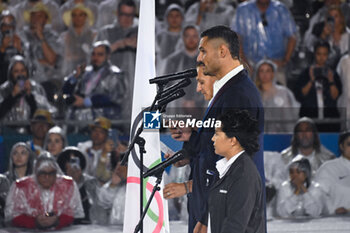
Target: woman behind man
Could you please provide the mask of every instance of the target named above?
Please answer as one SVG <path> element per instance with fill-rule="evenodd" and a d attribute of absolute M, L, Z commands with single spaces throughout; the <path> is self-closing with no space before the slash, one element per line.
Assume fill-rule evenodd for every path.
<path fill-rule="evenodd" d="M 261 178 L 251 157 L 259 148 L 258 139 L 259 131 L 257 121 L 252 118 L 247 111 L 229 111 L 220 117 L 221 127 L 216 129 L 212 140 L 214 143 L 215 153 L 225 157 L 218 161 L 216 167 L 219 172 L 220 179 L 214 184 L 210 192 L 209 201 L 209 211 L 208 232 L 214 233 L 219 232 L 250 232 L 265 232 L 264 204 Z"/>
<path fill-rule="evenodd" d="M 298 115 L 300 104 L 296 100 L 293 94 L 287 87 L 277 84 L 275 78 L 275 72 L 278 70 L 276 65 L 273 61 L 266 59 L 262 59 L 256 66 L 256 71 L 255 82 L 258 89 L 261 95 L 264 108 L 265 116 L 265 132 L 270 133 L 292 132 L 294 126 L 294 122 L 298 119 Z M 278 122 L 278 120 L 284 120 L 287 122 Z"/>

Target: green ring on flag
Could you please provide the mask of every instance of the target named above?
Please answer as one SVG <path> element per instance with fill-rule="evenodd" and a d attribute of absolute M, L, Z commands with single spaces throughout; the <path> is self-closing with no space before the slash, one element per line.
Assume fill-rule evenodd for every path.
<path fill-rule="evenodd" d="M 161 231 L 162 227 L 166 227 L 163 225 L 165 225 L 163 220 L 164 220 L 163 201 L 161 200 L 161 196 L 159 192 L 156 192 L 155 195 L 155 199 L 158 205 L 159 209 L 159 214 L 163 219 L 159 219 L 158 217 L 158 221 L 156 227 L 153 232 L 154 233 L 158 233 Z M 127 179 L 127 183 L 130 184 L 140 184 L 140 178 L 136 177 L 129 176 Z M 148 191 L 152 192 L 154 186 L 148 182 L 146 186 Z"/>
<path fill-rule="evenodd" d="M 143 194 L 144 192 L 143 199 L 143 207 L 145 207 L 147 203 L 146 188 L 147 183 L 149 178 L 145 178 L 143 182 Z M 159 216 L 158 216 L 149 208 L 147 212 L 147 214 L 153 221 L 157 223 L 159 218 Z M 150 165 L 150 168 L 152 168 L 161 162 L 162 160 L 160 158 L 155 161 L 155 162 Z M 165 228 L 165 224 L 163 221 L 163 225 Z"/>

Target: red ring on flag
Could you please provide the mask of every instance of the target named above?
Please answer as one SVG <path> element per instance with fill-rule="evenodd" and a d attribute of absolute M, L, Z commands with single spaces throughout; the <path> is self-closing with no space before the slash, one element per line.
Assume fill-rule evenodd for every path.
<path fill-rule="evenodd" d="M 158 207 L 159 215 L 157 224 L 153 232 L 154 233 L 160 233 L 160 232 L 162 228 L 164 216 L 163 202 L 161 197 L 159 193 L 159 191 L 157 191 L 154 196 L 156 200 Z M 129 184 L 133 183 L 136 184 L 140 184 L 140 178 L 138 177 L 128 177 L 127 179 L 127 183 Z M 146 187 L 148 191 L 152 192 L 154 186 L 148 182 L 147 183 Z"/>

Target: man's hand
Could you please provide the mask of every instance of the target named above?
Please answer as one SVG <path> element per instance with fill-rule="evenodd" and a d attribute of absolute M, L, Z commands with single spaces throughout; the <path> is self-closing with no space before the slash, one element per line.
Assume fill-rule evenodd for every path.
<path fill-rule="evenodd" d="M 75 99 L 75 100 L 73 104 L 73 106 L 78 107 L 83 107 L 84 105 L 84 98 L 78 95 L 74 95 Z"/>
<path fill-rule="evenodd" d="M 137 38 L 135 35 L 134 37 L 126 38 L 124 39 L 124 43 L 125 47 L 127 47 L 136 48 L 137 46 Z"/>
<path fill-rule="evenodd" d="M 86 64 L 84 63 L 79 65 L 78 65 L 75 70 L 74 72 L 74 76 L 77 80 L 79 78 L 82 73 L 83 75 L 84 70 L 85 72 Z"/>
<path fill-rule="evenodd" d="M 188 128 L 190 127 L 186 128 L 170 128 L 171 137 L 176 140 L 179 141 L 189 141 L 190 138 L 192 133 L 192 128 Z"/>
<path fill-rule="evenodd" d="M 22 92 L 22 90 L 19 84 L 19 82 L 17 82 L 14 86 L 12 92 L 12 97 L 16 97 L 18 95 Z"/>
<path fill-rule="evenodd" d="M 163 195 L 165 199 L 171 199 L 180 197 L 185 195 L 186 193 L 186 191 L 184 183 L 170 183 L 166 185 L 165 186 L 163 190 Z"/>
<path fill-rule="evenodd" d="M 31 93 L 31 84 L 29 79 L 27 79 L 24 84 L 24 90 L 26 95 L 30 95 Z"/>
<path fill-rule="evenodd" d="M 193 233 L 207 233 L 207 226 L 199 222 L 198 221 L 193 231 Z"/>
<path fill-rule="evenodd" d="M 43 31 L 44 27 L 42 25 L 38 24 L 33 24 L 35 25 L 31 25 L 31 28 L 34 35 L 41 41 L 45 39 L 44 36 Z"/>
<path fill-rule="evenodd" d="M 313 82 L 316 80 L 314 73 L 314 69 L 318 67 L 314 65 L 312 65 L 311 67 L 310 65 L 309 71 L 310 81 Z"/>

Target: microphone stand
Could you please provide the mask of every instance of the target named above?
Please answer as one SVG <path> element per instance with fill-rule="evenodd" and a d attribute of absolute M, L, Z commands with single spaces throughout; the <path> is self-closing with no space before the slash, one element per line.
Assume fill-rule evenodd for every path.
<path fill-rule="evenodd" d="M 121 165 L 126 165 L 130 153 L 134 148 L 135 143 L 139 145 L 140 159 L 140 216 L 142 216 L 137 226 L 137 230 L 136 232 L 140 230 L 141 233 L 143 233 L 143 219 L 145 215 L 146 211 L 144 214 L 143 211 L 143 154 L 146 153 L 145 148 L 145 144 L 146 142 L 144 138 L 139 135 L 143 132 L 143 123 L 141 123 L 129 145 L 127 150 L 123 153 L 123 157 L 121 161 Z M 164 89 L 166 83 L 162 83 L 158 85 L 158 89 L 157 94 L 154 99 L 149 111 L 153 111 L 155 107 L 156 102 L 159 98 L 160 94 Z M 155 189 L 152 191 L 152 195 L 150 199 L 149 198 L 150 201 L 153 197 L 155 192 L 159 190 L 160 188 L 159 189 Z M 158 187 L 161 181 L 161 176 L 159 181 L 158 179 L 157 179 L 155 187 Z M 151 202 L 147 203 L 146 209 L 148 209 L 150 203 Z M 163 106 L 162 110 L 165 110 L 165 106 Z M 143 120 L 143 115 L 142 118 Z"/>
<path fill-rule="evenodd" d="M 164 170 L 163 168 L 161 171 L 156 174 L 155 175 L 156 179 L 157 177 L 156 183 L 153 188 L 149 199 L 147 203 L 139 221 L 135 228 L 134 233 L 137 233 L 141 228 L 141 232 L 142 232 L 143 220 L 148 210 L 151 203 L 156 192 L 156 191 L 160 191 L 160 189 L 159 184 L 160 184 L 162 180 L 162 177 Z"/>
<path fill-rule="evenodd" d="M 152 193 L 145 208 L 146 211 L 143 211 L 143 154 L 147 152 L 145 150 L 145 146 L 146 140 L 139 135 L 143 132 L 143 123 L 141 123 L 129 145 L 128 148 L 122 155 L 121 165 L 126 165 L 130 153 L 134 148 L 135 143 L 139 145 L 140 157 L 140 212 L 141 218 L 138 224 L 135 229 L 135 232 L 141 231 L 139 232 L 143 233 L 143 220 L 145 216 L 155 192 L 161 189 L 157 186 L 161 183 L 163 170 L 160 174 L 157 174 L 156 184 L 153 189 Z M 150 106 L 148 111 L 154 111 L 156 106 L 157 110 L 160 107 L 155 105 L 158 100 L 159 100 L 161 93 L 164 89 L 165 85 L 169 82 L 161 82 L 157 84 L 158 86 L 158 90 L 156 95 L 151 106 Z M 166 104 L 160 108 L 160 112 L 165 112 Z M 143 120 L 143 115 L 142 118 Z"/>
<path fill-rule="evenodd" d="M 145 152 L 146 154 L 145 146 L 145 142 L 146 142 L 144 138 L 139 136 L 138 135 L 135 139 L 135 143 L 139 146 L 140 160 L 140 197 L 140 216 L 142 216 L 143 212 L 143 156 Z M 143 232 L 143 225 L 144 224 L 140 223 L 141 233 Z"/>

